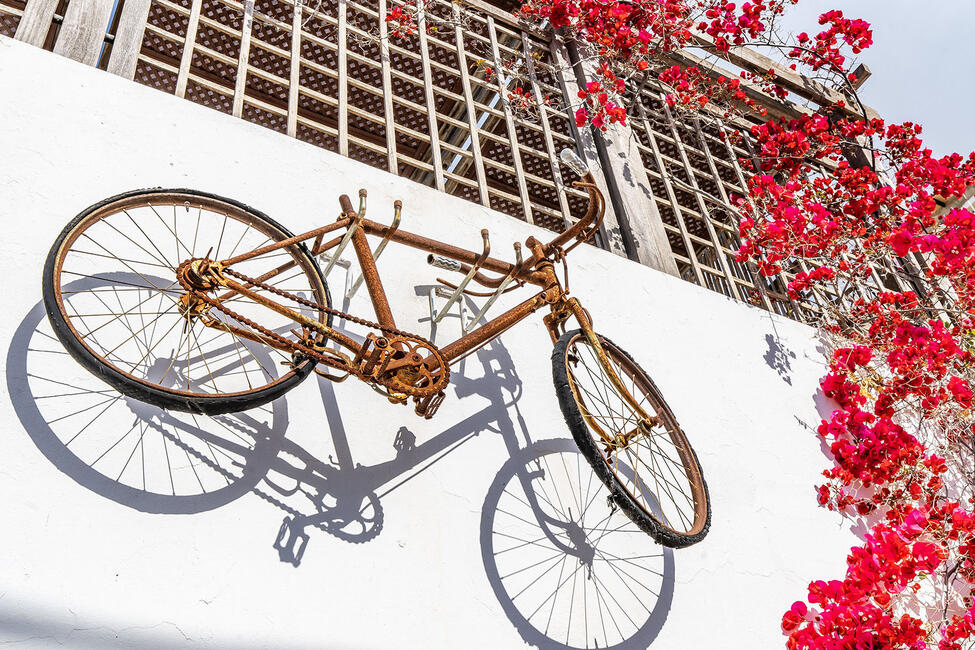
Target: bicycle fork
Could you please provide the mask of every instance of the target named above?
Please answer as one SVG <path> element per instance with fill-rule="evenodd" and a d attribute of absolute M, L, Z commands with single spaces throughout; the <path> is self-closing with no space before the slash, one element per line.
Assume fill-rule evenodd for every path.
<path fill-rule="evenodd" d="M 612 448 L 621 448 L 626 446 L 632 438 L 640 434 L 649 435 L 653 427 L 661 423 L 658 414 L 651 415 L 637 402 L 618 374 L 610 361 L 602 344 L 592 326 L 592 318 L 576 297 L 570 297 L 552 305 L 552 312 L 543 319 L 554 345 L 565 330 L 564 323 L 570 317 L 575 317 L 583 334 L 594 351 L 601 367 L 612 385 L 638 418 L 637 428 L 632 431 L 613 435 L 605 431 L 596 422 L 594 418 L 587 418 L 591 427 L 594 428 L 605 444 Z"/>

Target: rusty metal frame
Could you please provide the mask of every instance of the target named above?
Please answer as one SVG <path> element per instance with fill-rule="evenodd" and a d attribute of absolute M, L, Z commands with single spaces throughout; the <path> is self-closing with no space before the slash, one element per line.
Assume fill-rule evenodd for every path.
<path fill-rule="evenodd" d="M 272 346 L 303 353 L 323 363 L 355 374 L 363 380 L 374 380 L 379 370 L 407 367 L 409 361 L 390 362 L 381 338 L 370 334 L 362 344 L 323 323 L 252 290 L 257 285 L 297 265 L 296 261 L 287 262 L 256 278 L 246 278 L 229 270 L 232 265 L 295 244 L 312 241 L 310 252 L 313 257 L 330 251 L 332 265 L 338 259 L 339 251 L 351 242 L 379 324 L 344 315 L 363 324 L 374 325 L 386 333 L 407 334 L 396 330 L 395 319 L 376 264 L 376 253 L 389 241 L 425 251 L 433 258 L 452 260 L 451 270 L 466 274 L 465 281 L 456 286 L 442 280 L 455 294 L 498 296 L 513 281 L 519 287 L 531 284 L 542 290 L 484 324 L 464 332 L 461 337 L 422 358 L 414 356 L 413 365 L 442 366 L 444 370 L 486 344 L 534 312 L 546 306 L 552 311 L 543 320 L 554 342 L 564 330 L 565 320 L 574 316 L 614 386 L 643 421 L 651 422 L 655 419 L 641 407 L 612 368 L 585 309 L 576 298 L 569 298 L 555 271 L 555 263 L 565 262 L 566 253 L 593 236 L 601 224 L 606 204 L 590 173 L 585 173 L 584 180 L 573 185 L 589 192 L 590 204 L 585 216 L 545 245 L 531 236 L 524 243 L 531 256 L 524 260 L 519 253 L 514 264 L 491 257 L 487 231 L 481 231 L 485 246 L 480 253 L 400 229 L 398 218 L 389 226 L 365 219 L 366 192 L 360 189 L 360 205 L 357 211 L 347 195 L 340 196 L 341 214 L 333 223 L 224 260 L 190 260 L 184 263 L 181 283 L 214 307 L 234 294 L 241 294 L 288 318 L 306 330 L 320 335 L 316 342 L 306 336 L 301 344 L 269 340 L 216 319 L 204 320 L 208 326 L 220 328 Z M 442 399 L 442 390 L 438 387 L 439 394 L 418 395 L 418 413 L 432 415 L 436 406 L 426 413 L 431 401 Z M 324 348 L 326 338 L 351 351 L 358 369 L 345 354 Z M 466 284 L 471 281 L 495 291 L 485 294 L 467 291 Z M 368 235 L 383 239 L 375 253 L 368 244 Z M 216 298 L 200 295 L 219 286 L 226 291 Z M 607 444 L 616 444 L 606 431 L 596 430 Z M 344 233 L 324 242 L 325 235 L 344 229 Z M 405 395 L 390 393 L 390 397 L 405 402 Z M 497 273 L 495 278 L 484 275 L 482 271 Z M 396 216 L 402 207 L 397 201 Z M 321 314 L 326 306 L 317 305 Z"/>

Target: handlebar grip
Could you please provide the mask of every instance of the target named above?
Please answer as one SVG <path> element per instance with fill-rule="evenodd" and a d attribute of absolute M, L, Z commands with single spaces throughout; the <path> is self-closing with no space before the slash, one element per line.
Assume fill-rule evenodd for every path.
<path fill-rule="evenodd" d="M 456 272 L 460 271 L 462 267 L 460 262 L 445 257 L 429 254 L 427 257 L 427 262 L 432 266 L 449 271 Z"/>
<path fill-rule="evenodd" d="M 570 168 L 578 175 L 582 177 L 589 173 L 588 167 L 573 149 L 566 147 L 560 153 L 561 162 Z"/>

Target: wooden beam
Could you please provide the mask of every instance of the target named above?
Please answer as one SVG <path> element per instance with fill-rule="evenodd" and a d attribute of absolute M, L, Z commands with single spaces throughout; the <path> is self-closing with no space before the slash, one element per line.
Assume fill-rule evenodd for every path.
<path fill-rule="evenodd" d="M 670 248 L 667 232 L 653 197 L 651 186 L 641 158 L 636 136 L 630 126 L 614 124 L 601 133 L 593 129 L 600 163 L 608 183 L 609 192 L 607 198 L 613 206 L 629 258 L 660 271 L 679 277 L 679 270 Z M 589 79 L 597 77 L 593 61 L 580 56 L 574 44 L 568 43 L 568 52 L 575 67 L 578 83 L 583 84 Z"/>
<path fill-rule="evenodd" d="M 607 128 L 600 139 L 605 151 L 609 174 L 618 201 L 617 214 L 624 214 L 623 232 L 630 237 L 631 258 L 647 266 L 679 277 L 679 271 L 671 251 L 667 233 L 653 197 L 651 186 L 641 159 L 635 135 L 630 127 L 616 124 Z"/>
<path fill-rule="evenodd" d="M 339 154 L 349 156 L 348 129 L 348 73 L 347 54 L 348 50 L 347 35 L 347 0 L 338 0 L 337 64 L 338 70 L 338 140 Z"/>
<path fill-rule="evenodd" d="M 70 0 L 53 51 L 57 54 L 93 66 L 97 64 L 104 42 L 113 5 L 112 0 Z"/>
<path fill-rule="evenodd" d="M 426 12 L 421 9 L 418 18 L 418 33 L 421 56 L 421 62 L 426 105 L 432 162 L 434 168 L 435 188 L 441 191 L 445 190 L 444 172 L 440 145 L 439 128 L 436 107 L 436 99 L 434 95 L 432 80 L 431 64 L 426 29 Z"/>
<path fill-rule="evenodd" d="M 151 0 L 125 0 L 122 6 L 121 15 L 113 43 L 107 70 L 111 73 L 129 79 L 133 79 L 137 65 L 139 52 L 141 51 Z"/>
<path fill-rule="evenodd" d="M 743 46 L 733 46 L 726 52 L 718 52 L 712 39 L 709 35 L 694 29 L 691 36 L 698 47 L 714 52 L 718 56 L 747 71 L 761 75 L 767 74 L 769 70 L 774 70 L 778 84 L 802 97 L 812 100 L 821 106 L 841 102 L 845 103 L 847 115 L 855 117 L 863 117 L 858 107 L 843 93 L 825 86 L 780 64 L 749 47 Z M 868 106 L 864 106 L 867 118 L 872 119 L 880 115 Z"/>
<path fill-rule="evenodd" d="M 850 82 L 853 88 L 858 90 L 867 80 L 871 76 L 872 72 L 866 64 L 861 63 L 853 70 L 852 74 L 856 78 Z"/>
<path fill-rule="evenodd" d="M 378 19 L 380 39 L 380 50 L 383 100 L 385 121 L 387 159 L 388 172 L 398 176 L 398 162 L 393 100 L 393 88 L 391 72 L 391 62 L 389 42 L 388 25 L 385 19 L 387 14 L 387 0 L 378 0 Z"/>
<path fill-rule="evenodd" d="M 17 40 L 29 43 L 38 47 L 43 47 L 52 24 L 54 14 L 58 4 L 58 0 L 30 0 L 26 5 L 14 37 Z"/>
<path fill-rule="evenodd" d="M 286 131 L 289 136 L 296 137 L 297 131 L 298 103 L 299 98 L 301 50 L 302 27 L 302 8 L 303 4 L 300 0 L 294 3 L 291 28 L 291 36 L 289 68 L 288 101 L 288 113 Z"/>
<path fill-rule="evenodd" d="M 202 5 L 202 0 L 193 0 L 191 7 L 183 49 L 177 77 L 175 95 L 179 97 L 184 97 L 187 85 L 188 77 L 193 55 L 195 41 Z"/>
<path fill-rule="evenodd" d="M 232 108 L 232 114 L 236 117 L 242 116 L 248 71 L 248 65 L 253 24 L 254 0 L 243 0 L 244 12 L 237 70 Z"/>

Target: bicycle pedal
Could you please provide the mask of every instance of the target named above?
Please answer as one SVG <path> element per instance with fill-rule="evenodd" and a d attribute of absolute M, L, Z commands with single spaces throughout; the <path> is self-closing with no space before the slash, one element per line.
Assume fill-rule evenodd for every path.
<path fill-rule="evenodd" d="M 416 414 L 421 416 L 427 419 L 431 419 L 436 413 L 445 398 L 445 393 L 441 391 L 437 393 L 423 398 L 414 398 L 416 405 L 415 410 Z"/>

